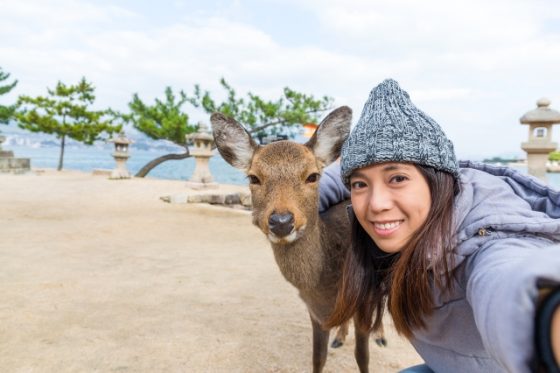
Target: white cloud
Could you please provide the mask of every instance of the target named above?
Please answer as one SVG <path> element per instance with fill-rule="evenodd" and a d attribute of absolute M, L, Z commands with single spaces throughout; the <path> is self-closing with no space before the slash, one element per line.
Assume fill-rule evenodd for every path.
<path fill-rule="evenodd" d="M 412 92 L 417 102 L 436 100 L 439 101 L 444 101 L 457 99 L 461 99 L 469 96 L 473 94 L 471 90 L 457 88 L 455 89 L 435 89 L 417 90 Z"/>
<path fill-rule="evenodd" d="M 466 46 L 495 48 L 497 42 L 528 40 L 538 34 L 541 20 L 550 17 L 551 11 L 558 10 L 558 5 L 547 2 L 548 11 L 543 12 L 542 2 L 521 0 L 497 0 L 490 2 L 482 0 L 452 1 L 378 0 L 374 1 L 364 0 L 352 1 L 334 0 L 318 1 L 313 0 L 304 2 L 318 14 L 326 28 L 335 30 L 343 36 L 366 40 L 383 45 L 394 43 L 398 46 L 424 47 L 428 46 L 462 49 Z"/>
<path fill-rule="evenodd" d="M 559 30 L 547 31 L 545 26 L 551 24 L 551 15 L 560 13 L 560 5 L 522 0 L 486 2 L 479 0 L 454 2 L 398 0 L 368 1 L 316 0 L 304 1 L 285 0 L 290 13 L 301 11 L 301 6 L 320 20 L 319 40 L 310 40 L 295 47 L 248 21 L 233 20 L 228 13 L 243 14 L 243 2 L 234 2 L 217 11 L 195 9 L 187 3 L 178 2 L 168 11 L 183 12 L 168 22 L 151 22 L 151 14 L 115 6 L 76 0 L 26 1 L 4 3 L 0 20 L 0 66 L 20 81 L 16 92 L 0 100 L 12 99 L 18 94 L 43 94 L 59 80 L 70 83 L 86 76 L 97 88 L 98 105 L 124 109 L 135 91 L 146 101 L 162 95 L 166 85 L 189 92 L 196 83 L 220 96 L 219 79 L 224 76 L 241 95 L 249 91 L 270 98 L 278 97 L 285 86 L 318 96 L 327 95 L 336 97 L 336 105 L 351 105 L 356 121 L 371 88 L 387 77 L 397 78 L 422 109 L 440 121 L 456 144 L 459 153 L 489 155 L 518 150 L 527 130 L 518 124 L 518 118 L 533 106 L 537 98 L 548 95 L 555 107 L 560 107 L 560 39 Z M 194 114 L 195 120 L 206 120 L 201 114 Z"/>

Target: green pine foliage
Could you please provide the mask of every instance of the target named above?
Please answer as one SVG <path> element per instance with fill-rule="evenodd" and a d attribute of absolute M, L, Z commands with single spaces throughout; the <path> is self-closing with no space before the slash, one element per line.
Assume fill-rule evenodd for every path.
<path fill-rule="evenodd" d="M 246 98 L 239 98 L 234 90 L 222 77 L 220 84 L 226 92 L 228 98 L 221 102 L 214 100 L 208 91 L 202 91 L 199 85 L 195 85 L 193 97 L 187 96 L 183 91 L 179 91 L 177 98 L 170 87 L 166 87 L 164 100 L 156 99 L 154 104 L 148 105 L 141 100 L 138 94 L 134 94 L 132 100 L 129 104 L 130 114 L 119 114 L 124 121 L 130 123 L 137 129 L 153 139 L 160 140 L 169 140 L 180 146 L 185 146 L 185 135 L 195 132 L 198 128 L 197 124 L 189 123 L 189 116 L 183 107 L 187 102 L 209 114 L 220 112 L 227 116 L 234 118 L 246 126 L 251 133 L 258 134 L 275 134 L 283 132 L 288 132 L 295 127 L 310 122 L 316 122 L 320 114 L 329 109 L 332 103 L 332 98 L 325 97 L 316 100 L 313 96 L 297 92 L 288 88 L 284 88 L 283 94 L 278 100 L 266 100 L 249 92 Z"/>
<path fill-rule="evenodd" d="M 143 102 L 138 95 L 134 94 L 132 100 L 129 104 L 130 114 L 112 113 L 126 123 L 130 123 L 137 129 L 153 139 L 158 140 L 167 140 L 185 148 L 185 152 L 181 154 L 170 154 L 159 157 L 146 164 L 135 176 L 143 177 L 164 161 L 185 159 L 190 156 L 185 135 L 198 131 L 198 125 L 189 122 L 189 117 L 183 105 L 190 104 L 208 114 L 220 112 L 243 123 L 250 132 L 258 137 L 273 134 L 293 135 L 299 125 L 317 121 L 319 114 L 329 109 L 333 100 L 327 96 L 317 100 L 312 96 L 297 92 L 288 88 L 284 89 L 282 96 L 276 100 L 266 100 L 250 92 L 245 99 L 238 97 L 235 90 L 222 78 L 220 84 L 226 92 L 227 97 L 224 101 L 218 102 L 214 100 L 208 91 L 202 91 L 199 85 L 195 85 L 193 96 L 189 97 L 181 90 L 176 96 L 170 87 L 165 88 L 165 96 L 164 100 L 156 99 L 154 104 L 149 105 Z"/>
<path fill-rule="evenodd" d="M 219 81 L 227 95 L 227 99 L 219 104 L 210 96 L 208 91 L 202 91 L 199 86 L 195 84 L 194 96 L 188 100 L 195 106 L 201 108 L 208 114 L 219 112 L 235 119 L 246 126 L 250 133 L 262 135 L 266 135 L 283 133 L 292 134 L 300 125 L 311 122 L 317 122 L 320 114 L 327 110 L 331 107 L 333 99 L 327 96 L 317 99 L 313 96 L 298 92 L 286 87 L 281 97 L 275 100 L 266 100 L 252 93 L 248 93 L 247 98 L 239 98 L 233 88 L 223 78 Z"/>
<path fill-rule="evenodd" d="M 8 124 L 13 117 L 15 113 L 16 109 L 16 104 L 7 106 L 0 105 L 0 124 Z M 10 78 L 10 74 L 4 72 L 0 66 L 0 96 L 8 93 L 17 85 L 18 81 L 16 80 L 13 82 L 6 85 L 2 85 L 2 81 L 3 82 Z"/>
<path fill-rule="evenodd" d="M 184 147 L 186 141 L 185 136 L 196 131 L 199 126 L 189 123 L 189 116 L 183 110 L 182 106 L 190 100 L 188 98 L 183 91 L 179 91 L 179 98 L 174 94 L 171 87 L 165 87 L 165 100 L 156 99 L 154 104 L 150 105 L 143 102 L 137 94 L 134 94 L 132 100 L 129 104 L 130 114 L 121 114 L 121 118 L 126 122 L 130 123 L 137 129 L 145 134 L 149 137 L 156 140 L 167 140 Z"/>
<path fill-rule="evenodd" d="M 550 161 L 560 161 L 560 152 L 558 151 L 554 151 L 549 154 L 548 159 Z"/>
<path fill-rule="evenodd" d="M 101 134 L 110 135 L 121 130 L 121 125 L 113 125 L 114 118 L 109 117 L 107 110 L 96 111 L 89 108 L 95 101 L 94 86 L 83 78 L 77 85 L 67 85 L 59 81 L 54 89 L 48 89 L 47 96 L 32 97 L 23 95 L 18 98 L 18 108 L 15 116 L 19 126 L 32 132 L 39 132 L 56 135 L 61 141 L 61 149 L 58 170 L 62 170 L 63 162 L 65 141 L 67 137 L 91 146 L 95 140 L 102 140 Z"/>

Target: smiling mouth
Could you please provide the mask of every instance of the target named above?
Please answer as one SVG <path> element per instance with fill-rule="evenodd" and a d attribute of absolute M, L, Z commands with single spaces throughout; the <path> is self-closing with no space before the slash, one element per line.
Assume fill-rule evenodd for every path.
<path fill-rule="evenodd" d="M 404 221 L 405 220 L 394 220 L 396 221 L 382 222 L 372 222 L 375 232 L 381 236 L 387 236 L 391 234 L 397 230 Z"/>

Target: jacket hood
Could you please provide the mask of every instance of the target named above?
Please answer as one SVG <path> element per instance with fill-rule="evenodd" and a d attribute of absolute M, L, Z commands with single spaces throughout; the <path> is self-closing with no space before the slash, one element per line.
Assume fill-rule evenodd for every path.
<path fill-rule="evenodd" d="M 535 178 L 506 167 L 499 167 L 473 162 L 460 162 L 460 175 L 461 191 L 456 200 L 454 219 L 457 235 L 457 245 L 455 251 L 455 264 L 457 265 L 474 252 L 493 235 L 502 233 L 511 234 L 517 233 L 538 235 L 556 241 L 560 240 L 560 221 L 554 219 L 560 218 L 560 192 L 552 189 Z"/>

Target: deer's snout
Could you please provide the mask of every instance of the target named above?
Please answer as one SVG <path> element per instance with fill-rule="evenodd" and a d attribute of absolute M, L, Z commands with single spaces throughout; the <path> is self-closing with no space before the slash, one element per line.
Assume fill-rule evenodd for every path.
<path fill-rule="evenodd" d="M 287 236 L 291 233 L 294 227 L 294 215 L 291 213 L 285 213 L 281 214 L 277 213 L 273 213 L 269 218 L 268 224 L 270 231 L 274 233 L 279 238 Z"/>

